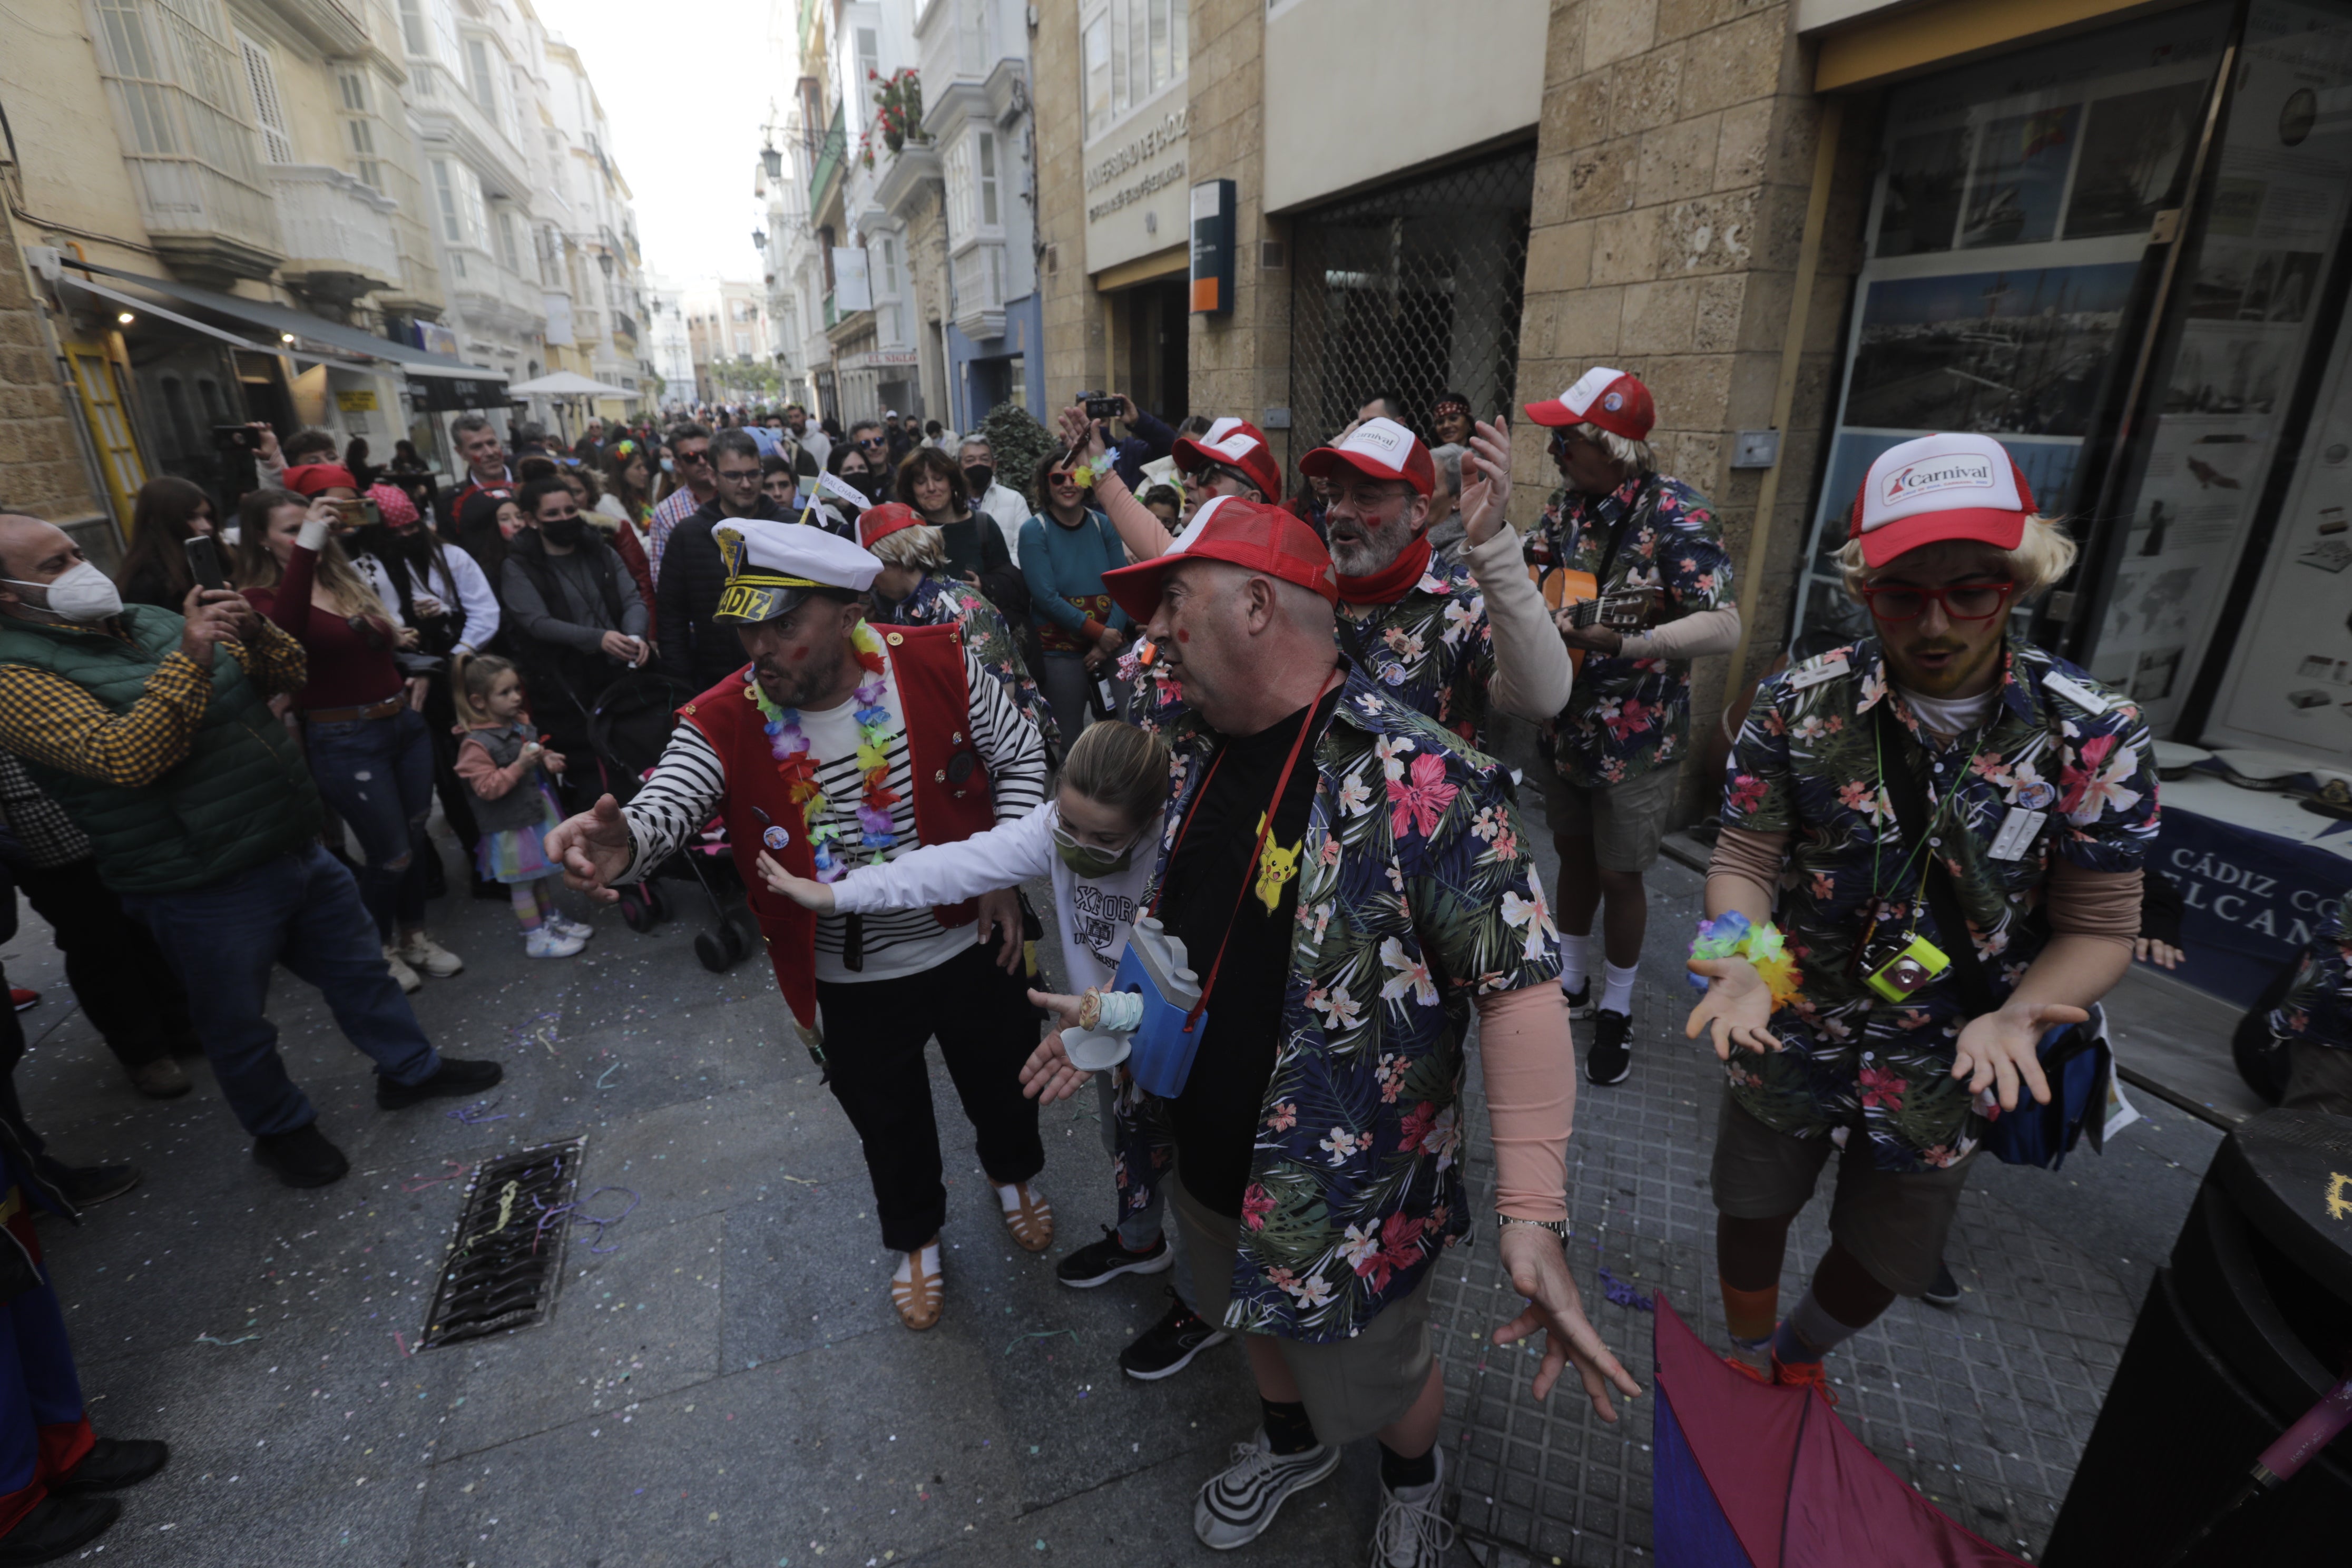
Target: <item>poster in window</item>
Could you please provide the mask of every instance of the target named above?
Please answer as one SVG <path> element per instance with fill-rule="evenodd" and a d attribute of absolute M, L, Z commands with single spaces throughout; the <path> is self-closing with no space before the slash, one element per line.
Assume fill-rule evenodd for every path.
<path fill-rule="evenodd" d="M 2201 80 L 2189 80 L 2096 100 L 2089 106 L 2078 167 L 2064 224 L 2068 238 L 2148 232 L 2157 212 L 2178 202 L 2183 174 L 2200 130 L 2208 89 Z"/>

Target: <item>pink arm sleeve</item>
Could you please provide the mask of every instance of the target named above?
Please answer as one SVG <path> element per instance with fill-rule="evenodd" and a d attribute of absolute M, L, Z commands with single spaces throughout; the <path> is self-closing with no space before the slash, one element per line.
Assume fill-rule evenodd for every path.
<path fill-rule="evenodd" d="M 478 797 L 486 801 L 495 801 L 508 795 L 520 784 L 526 763 L 522 758 L 505 768 L 499 768 L 493 762 L 487 749 L 479 742 L 469 740 L 463 742 L 454 763 L 454 772 L 468 784 Z"/>
<path fill-rule="evenodd" d="M 1514 1218 L 1565 1219 L 1566 1147 L 1572 1130 L 1577 1073 L 1565 1001 L 1557 985 L 1546 983 L 1477 998 L 1480 1050 L 1496 1169 L 1496 1201 L 1498 1211 Z"/>
<path fill-rule="evenodd" d="M 1105 472 L 1095 480 L 1094 500 L 1109 518 L 1124 543 L 1139 561 L 1152 559 L 1166 552 L 1174 540 L 1157 516 L 1137 500 L 1115 472 Z"/>

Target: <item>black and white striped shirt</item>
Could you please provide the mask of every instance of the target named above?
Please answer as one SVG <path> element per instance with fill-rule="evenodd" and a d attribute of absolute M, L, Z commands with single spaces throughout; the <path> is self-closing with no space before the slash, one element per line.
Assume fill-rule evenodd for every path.
<path fill-rule="evenodd" d="M 693 724 L 679 724 L 646 785 L 623 811 L 638 849 L 622 881 L 635 881 L 686 843 L 725 804 L 726 782 L 723 763 L 707 738 Z M 899 978 L 929 969 L 973 943 L 977 926 L 944 929 L 927 910 L 868 913 L 864 917 L 863 967 L 853 973 L 842 965 L 846 920 L 838 914 L 820 915 L 816 936 L 816 978 L 857 983 Z M 1001 823 L 1023 818 L 1044 799 L 1046 770 L 1040 732 L 967 651 L 964 656 L 971 735 L 989 769 L 995 817 Z M 839 825 L 845 836 L 834 841 L 837 848 L 858 844 L 856 813 L 864 784 L 856 759 L 855 699 L 829 711 L 800 713 L 827 809 L 820 820 Z M 887 678 L 885 703 L 890 713 L 888 787 L 899 797 L 890 808 L 895 843 L 887 853 L 888 858 L 919 847 L 903 707 L 894 672 Z M 760 825 L 746 815 L 730 832 L 757 834 Z M 800 823 L 785 823 L 788 831 L 802 832 Z M 855 850 L 861 861 L 873 851 Z"/>

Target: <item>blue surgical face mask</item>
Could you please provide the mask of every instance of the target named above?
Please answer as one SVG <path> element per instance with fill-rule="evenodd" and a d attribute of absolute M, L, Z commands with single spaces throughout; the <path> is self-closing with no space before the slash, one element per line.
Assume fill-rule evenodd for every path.
<path fill-rule="evenodd" d="M 666 473 L 675 473 L 674 458 L 666 456 L 660 459 L 660 468 Z"/>

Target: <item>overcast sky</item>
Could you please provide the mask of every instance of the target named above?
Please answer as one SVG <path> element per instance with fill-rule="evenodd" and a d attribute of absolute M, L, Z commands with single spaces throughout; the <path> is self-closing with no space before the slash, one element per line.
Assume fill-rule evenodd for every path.
<path fill-rule="evenodd" d="M 761 84 L 768 58 L 765 5 L 740 0 L 666 0 L 653 6 L 633 0 L 537 0 L 542 23 L 577 48 L 612 127 L 614 153 L 632 193 L 646 268 L 682 283 L 705 275 L 756 280 L 761 264 L 749 238 L 761 214 L 751 192 L 761 125 L 768 118 L 770 92 Z"/>

